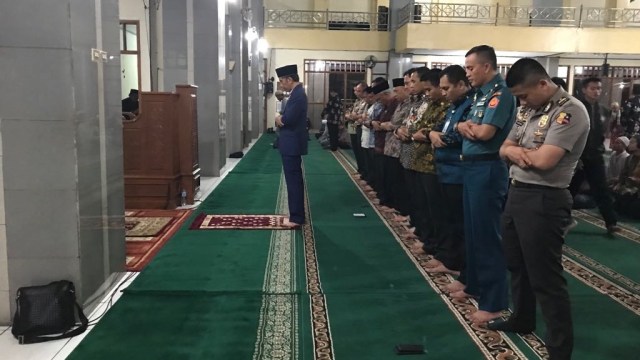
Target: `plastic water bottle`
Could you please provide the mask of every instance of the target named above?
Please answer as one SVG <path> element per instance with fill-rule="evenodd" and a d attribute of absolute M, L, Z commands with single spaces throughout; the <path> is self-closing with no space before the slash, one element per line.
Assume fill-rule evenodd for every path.
<path fill-rule="evenodd" d="M 187 204 L 187 193 L 185 189 L 182 189 L 181 194 L 181 206 L 186 206 Z"/>

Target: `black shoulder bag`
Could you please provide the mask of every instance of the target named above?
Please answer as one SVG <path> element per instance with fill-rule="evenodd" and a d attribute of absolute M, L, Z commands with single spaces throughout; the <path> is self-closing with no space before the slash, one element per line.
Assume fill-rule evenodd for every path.
<path fill-rule="evenodd" d="M 12 328 L 12 334 L 18 339 L 20 344 L 36 343 L 72 337 L 82 333 L 87 329 L 88 321 L 75 297 L 75 288 L 72 282 L 63 280 L 44 285 L 18 288 L 16 302 L 17 307 L 14 317 Z M 79 318 L 79 324 L 76 319 L 76 311 Z"/>

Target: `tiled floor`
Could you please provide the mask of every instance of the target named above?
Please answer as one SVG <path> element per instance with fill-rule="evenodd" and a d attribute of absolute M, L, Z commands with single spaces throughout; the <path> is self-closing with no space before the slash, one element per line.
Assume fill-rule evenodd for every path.
<path fill-rule="evenodd" d="M 82 334 L 70 339 L 65 339 L 36 344 L 20 345 L 13 336 L 8 326 L 0 326 L 0 360 L 62 360 L 66 358 L 81 341 L 92 329 L 95 326 L 89 326 L 88 330 Z M 87 315 L 90 323 L 99 317 L 121 297 L 121 290 L 125 289 L 136 277 L 139 273 L 124 273 L 120 281 L 114 284 L 91 313 Z M 201 178 L 201 190 L 199 194 L 196 194 L 196 205 L 183 207 L 186 208 L 194 208 L 213 191 L 226 175 L 236 166 L 240 159 L 232 159 L 228 158 L 225 166 L 221 171 L 221 176 L 213 178 Z M 245 148 L 245 153 L 254 145 L 253 141 L 246 150 Z M 109 303 L 111 299 L 111 305 Z"/>

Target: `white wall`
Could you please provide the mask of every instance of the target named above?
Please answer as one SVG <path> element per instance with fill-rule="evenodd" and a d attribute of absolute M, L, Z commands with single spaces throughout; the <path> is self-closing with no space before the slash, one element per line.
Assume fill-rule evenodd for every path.
<path fill-rule="evenodd" d="M 264 0 L 264 8 L 272 10 L 307 10 L 313 10 L 315 5 L 315 0 Z"/>
<path fill-rule="evenodd" d="M 357 61 L 364 60 L 368 55 L 373 55 L 380 61 L 388 61 L 388 52 L 348 51 L 325 51 L 303 50 L 277 49 L 272 49 L 268 55 L 268 67 L 269 71 L 266 78 L 275 77 L 274 90 L 277 86 L 277 78 L 275 69 L 282 66 L 292 64 L 297 64 L 301 81 L 305 81 L 303 72 L 304 66 L 304 60 L 310 59 L 327 60 L 346 60 Z M 274 127 L 276 108 L 276 98 L 272 94 L 267 100 L 267 127 Z"/>
<path fill-rule="evenodd" d="M 140 22 L 139 34 L 141 57 L 141 91 L 151 91 L 150 80 L 150 67 L 148 27 L 146 20 L 149 16 L 145 16 L 147 10 L 145 10 L 144 4 L 150 2 L 147 0 L 119 0 L 120 14 L 120 20 L 136 20 Z"/>

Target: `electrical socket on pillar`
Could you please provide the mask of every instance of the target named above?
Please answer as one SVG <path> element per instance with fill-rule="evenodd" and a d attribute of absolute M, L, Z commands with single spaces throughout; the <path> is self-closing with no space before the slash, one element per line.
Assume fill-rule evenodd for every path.
<path fill-rule="evenodd" d="M 107 53 L 108 52 L 93 48 L 91 50 L 91 60 L 95 62 L 107 62 L 108 58 Z"/>

